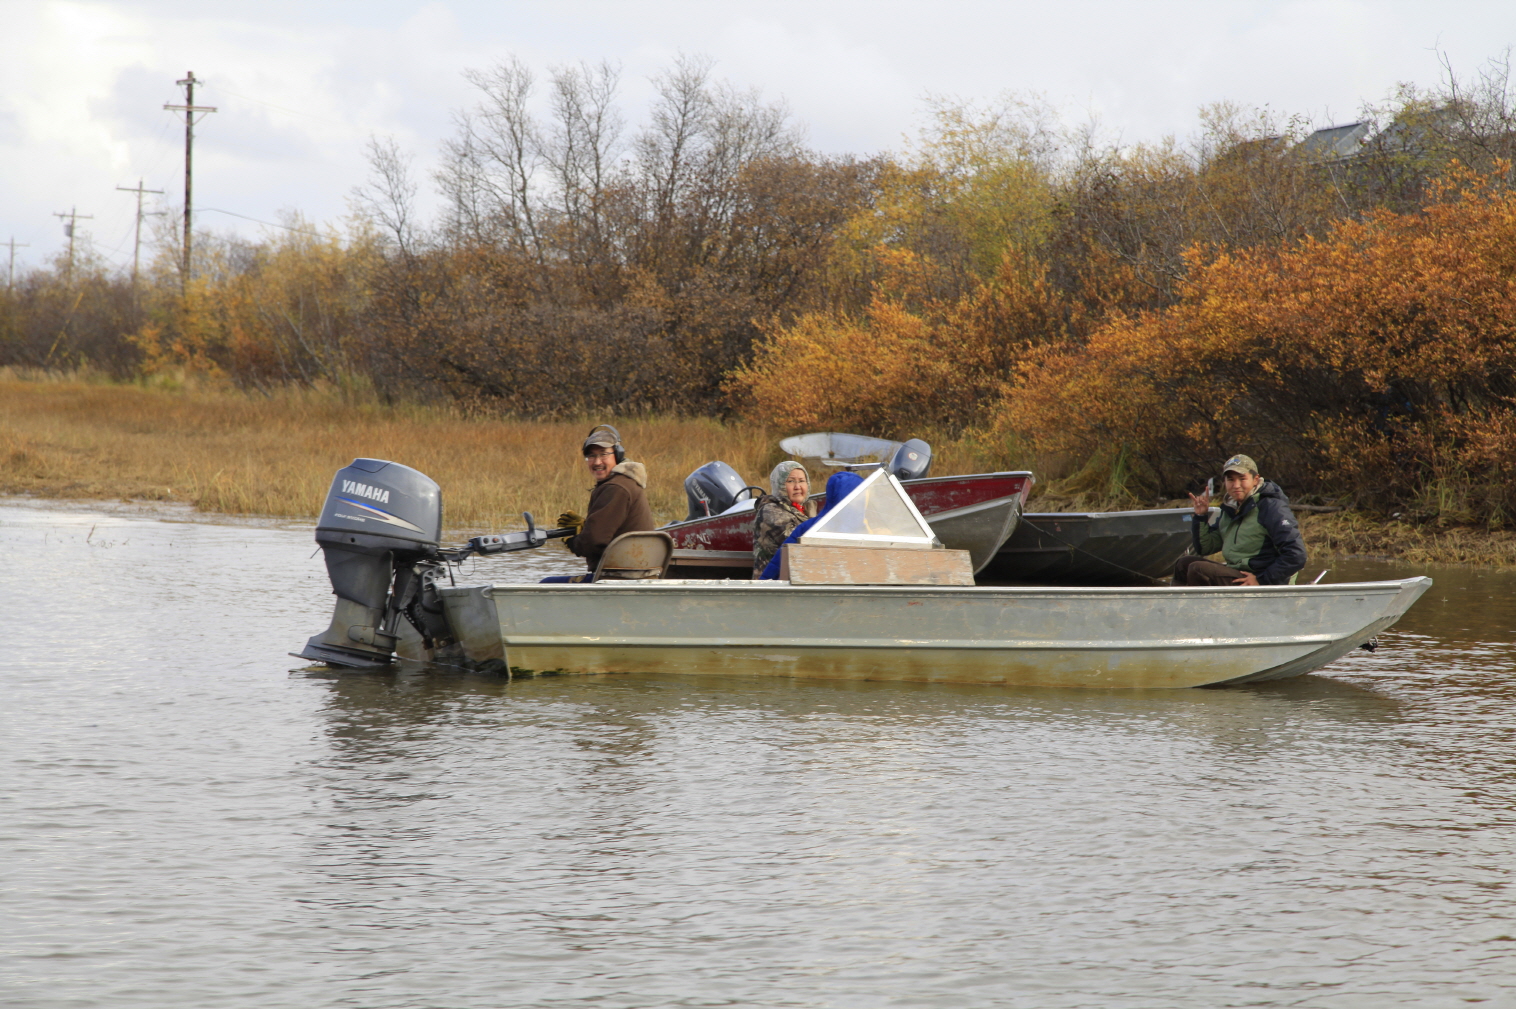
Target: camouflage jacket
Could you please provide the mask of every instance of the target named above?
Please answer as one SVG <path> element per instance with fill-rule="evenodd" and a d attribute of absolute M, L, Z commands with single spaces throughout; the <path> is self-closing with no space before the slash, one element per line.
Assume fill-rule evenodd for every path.
<path fill-rule="evenodd" d="M 754 571 L 753 578 L 757 578 L 788 536 L 797 526 L 808 518 L 813 506 L 808 501 L 806 511 L 795 508 L 788 500 L 772 494 L 767 494 L 759 498 L 755 506 L 753 533 Z"/>

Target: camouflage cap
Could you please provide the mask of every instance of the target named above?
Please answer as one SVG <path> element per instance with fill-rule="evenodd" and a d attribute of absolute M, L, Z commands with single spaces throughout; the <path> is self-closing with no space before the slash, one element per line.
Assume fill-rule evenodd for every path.
<path fill-rule="evenodd" d="M 615 448 L 619 440 L 613 431 L 602 428 L 597 428 L 588 435 L 584 441 L 582 448 L 582 453 L 588 455 L 592 447 Z"/>
<path fill-rule="evenodd" d="M 1250 456 L 1243 454 L 1238 454 L 1227 460 L 1223 468 L 1223 473 L 1230 472 L 1237 472 L 1245 474 L 1258 475 L 1259 471 L 1257 465 Z"/>

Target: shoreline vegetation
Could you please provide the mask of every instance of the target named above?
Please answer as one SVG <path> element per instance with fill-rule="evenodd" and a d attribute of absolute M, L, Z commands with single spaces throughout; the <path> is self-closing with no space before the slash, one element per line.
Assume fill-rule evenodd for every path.
<path fill-rule="evenodd" d="M 319 224 L 293 215 L 259 240 L 198 231 L 193 264 L 180 257 L 180 215 L 157 216 L 155 251 L 139 272 L 110 267 L 83 236 L 48 266 L 23 271 L 0 295 L 4 488 L 17 493 L 175 500 L 227 514 L 312 515 L 334 470 L 358 453 L 406 461 L 444 485 L 450 526 L 505 527 L 527 510 L 544 520 L 585 500 L 576 447 L 593 421 L 619 419 L 630 450 L 651 467 L 651 503 L 661 519 L 683 516 L 682 477 L 718 457 L 760 485 L 785 434 L 829 430 L 931 442 L 938 473 L 1032 469 L 1044 511 L 1181 504 L 1235 453 L 1248 453 L 1302 507 L 1305 532 L 1317 552 L 1512 565 L 1516 514 L 1516 91 L 1508 55 L 1427 88 L 1404 84 L 1353 122 L 1329 126 L 1223 103 L 1203 107 L 1193 136 L 1129 144 L 1071 122 L 1037 96 L 927 100 L 920 132 L 896 151 L 844 156 L 810 149 L 784 105 L 715 79 L 710 60 L 683 55 L 656 77 L 640 121 L 621 113 L 614 65 L 532 68 L 516 58 L 467 74 L 476 106 L 459 111 L 435 172 L 437 214 L 421 218 L 413 153 L 375 137 L 347 219 Z"/>
<path fill-rule="evenodd" d="M 786 456 L 778 447 L 779 435 L 760 425 L 730 424 L 707 418 L 645 417 L 532 421 L 470 415 L 452 405 L 382 404 L 370 393 L 325 387 L 248 392 L 201 383 L 176 388 L 77 376 L 25 376 L 0 368 L 0 493 L 44 498 L 185 503 L 207 513 L 315 519 L 336 471 L 358 456 L 401 462 L 428 475 L 442 486 L 447 528 L 489 531 L 521 527 L 524 510 L 547 526 L 564 510 L 583 511 L 591 483 L 579 450 L 593 424 L 611 422 L 621 433 L 630 457 L 649 466 L 649 502 L 660 523 L 686 517 L 684 476 L 715 458 L 727 461 L 751 484 L 767 488 L 768 472 Z M 936 464 L 967 473 L 984 468 L 986 461 L 970 444 L 934 446 Z"/>
<path fill-rule="evenodd" d="M 546 525 L 563 509 L 581 510 L 590 485 L 577 451 L 585 434 L 600 419 L 525 421 L 467 415 L 454 407 L 382 404 L 372 395 L 330 388 L 289 388 L 253 394 L 227 387 L 126 384 L 80 375 L 23 375 L 0 368 L 0 495 L 53 499 L 186 504 L 205 514 L 314 520 L 335 472 L 358 455 L 389 459 L 423 471 L 442 485 L 447 529 L 487 532 L 519 528 L 524 510 Z M 765 486 L 767 473 L 784 455 L 777 446 L 779 434 L 762 426 L 705 419 L 609 418 L 621 430 L 631 457 L 649 465 L 649 496 L 659 523 L 685 517 L 683 476 L 705 462 L 722 458 L 753 484 Z M 1501 568 L 1516 567 L 1516 533 L 1460 527 L 1428 527 L 1352 509 L 1299 514 L 1313 565 L 1354 557 L 1373 557 L 1416 565 L 1459 564 Z M 1181 506 L 1180 500 L 1135 501 L 1128 495 L 1092 495 L 1087 472 L 1058 480 L 1039 479 L 1030 507 L 1039 511 Z M 1038 467 L 993 455 L 971 439 L 933 440 L 935 474 Z"/>

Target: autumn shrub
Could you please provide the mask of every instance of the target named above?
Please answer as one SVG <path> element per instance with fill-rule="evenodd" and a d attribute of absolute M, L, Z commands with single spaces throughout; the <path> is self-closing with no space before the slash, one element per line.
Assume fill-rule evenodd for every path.
<path fill-rule="evenodd" d="M 927 124 L 902 152 L 875 158 L 868 194 L 836 229 L 828 271 L 829 307 L 846 311 L 861 311 L 871 299 L 874 285 L 900 270 L 894 253 L 907 252 L 932 265 L 930 294 L 937 299 L 958 298 L 998 273 L 1007 250 L 1036 250 L 1050 235 L 1059 188 L 1055 167 L 1063 141 L 1054 112 L 1041 98 L 1008 96 L 988 105 L 929 98 Z"/>
<path fill-rule="evenodd" d="M 831 428 L 904 438 L 936 432 L 954 436 L 979 419 L 986 407 L 1001 400 L 1017 361 L 1029 348 L 1051 340 L 1065 340 L 1081 323 L 1077 307 L 1052 288 L 1037 267 L 1007 255 L 998 273 L 960 298 L 939 298 L 935 265 L 910 252 L 879 253 L 889 267 L 866 310 L 857 316 L 837 311 L 807 314 L 789 325 L 775 325 L 757 348 L 752 363 L 735 370 L 725 389 L 747 417 L 782 430 Z"/>
<path fill-rule="evenodd" d="M 377 253 L 374 235 L 361 231 L 343 238 L 330 231 L 321 235 L 301 227 L 288 229 L 261 244 L 213 239 L 202 244 L 197 275 L 181 294 L 162 278 L 150 301 L 148 313 L 130 339 L 140 353 L 147 373 L 186 368 L 246 387 L 265 388 L 339 381 L 362 368 L 362 332 L 369 298 L 368 283 Z"/>
<path fill-rule="evenodd" d="M 24 272 L 13 284 L 0 291 L 0 365 L 36 369 L 71 370 L 88 367 L 120 379 L 134 374 L 142 356 L 127 338 L 142 318 L 129 277 L 108 270 L 101 261 L 83 252 L 71 264 L 65 256 L 44 268 Z"/>
<path fill-rule="evenodd" d="M 1427 517 L 1498 524 L 1512 516 L 1516 454 L 1516 198 L 1499 179 L 1464 175 L 1435 190 L 1422 210 L 1408 215 L 1381 212 L 1335 225 L 1325 237 L 1203 258 L 1195 251 L 1175 305 L 1166 310 L 1110 319 L 1081 344 L 1055 344 L 1032 350 L 995 420 L 999 429 L 1029 437 L 1042 448 L 1084 456 L 1126 444 L 1143 460 L 1158 485 L 1176 494 L 1188 478 L 1212 473 L 1226 455 L 1246 450 L 1297 490 L 1322 490 L 1380 504 L 1417 504 Z M 1458 495 L 1427 496 L 1437 485 L 1460 488 Z"/>

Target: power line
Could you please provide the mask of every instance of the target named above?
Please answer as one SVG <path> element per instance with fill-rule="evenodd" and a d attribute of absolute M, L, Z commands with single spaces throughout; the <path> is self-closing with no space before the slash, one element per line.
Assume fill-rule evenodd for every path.
<path fill-rule="evenodd" d="M 184 218 L 183 259 L 181 279 L 181 291 L 186 290 L 190 278 L 192 243 L 192 157 L 194 117 L 197 112 L 204 114 L 217 112 L 217 108 L 208 106 L 195 106 L 194 101 L 194 88 L 197 82 L 192 71 L 188 71 L 186 78 L 175 83 L 186 88 L 186 103 L 182 105 L 164 104 L 163 109 L 173 111 L 183 111 L 185 115 L 185 195 Z"/>
<path fill-rule="evenodd" d="M 274 227 L 293 232 L 320 238 L 326 237 L 320 233 L 265 221 L 242 214 L 215 208 L 202 208 L 202 212 L 214 212 L 228 215 L 268 226 Z"/>
<path fill-rule="evenodd" d="M 351 128 L 351 123 L 292 109 L 262 100 L 233 92 L 220 85 L 212 86 L 201 82 L 204 88 L 283 112 L 289 114 L 340 127 Z"/>

